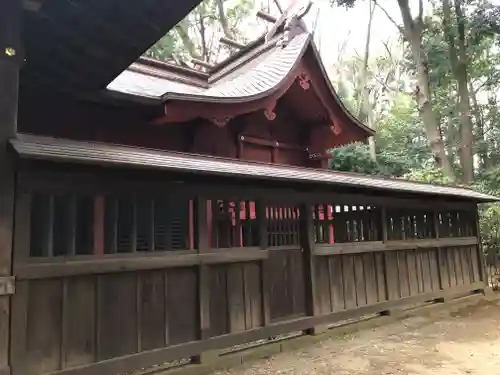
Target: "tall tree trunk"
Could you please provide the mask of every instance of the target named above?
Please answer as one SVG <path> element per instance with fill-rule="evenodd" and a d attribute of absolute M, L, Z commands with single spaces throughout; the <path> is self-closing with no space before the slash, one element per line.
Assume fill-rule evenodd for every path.
<path fill-rule="evenodd" d="M 195 58 L 199 59 L 201 57 L 199 53 L 195 44 L 189 35 L 189 26 L 187 18 L 176 25 L 174 29 L 179 36 L 184 46 L 188 52 L 191 58 Z"/>
<path fill-rule="evenodd" d="M 370 114 L 372 107 L 370 103 L 370 92 L 367 84 L 368 78 L 369 48 L 370 50 L 371 35 L 372 23 L 375 7 L 372 0 L 369 0 L 369 17 L 365 45 L 365 50 L 362 69 L 359 81 L 359 90 L 362 90 L 361 100 L 359 104 L 359 112 L 358 117 L 360 121 L 370 127 L 374 127 L 370 120 L 372 117 Z M 369 144 L 371 157 L 375 160 L 376 158 L 375 142 L 374 137 L 369 137 Z"/>
<path fill-rule="evenodd" d="M 474 117 L 476 126 L 477 134 L 476 140 L 480 142 L 480 146 L 478 149 L 478 155 L 480 160 L 481 166 L 484 170 L 491 167 L 491 160 L 489 156 L 488 147 L 485 137 L 484 119 L 483 114 L 478 102 L 476 92 L 469 78 L 469 92 L 472 102 L 472 113 Z"/>
<path fill-rule="evenodd" d="M 455 6 L 454 6 L 457 25 L 457 30 L 458 38 L 454 37 L 452 17 L 451 16 L 451 8 L 449 0 L 443 0 L 443 28 L 448 45 L 451 65 L 454 77 L 457 82 L 459 103 L 460 119 L 461 126 L 460 131 L 460 160 L 463 171 L 463 179 L 464 183 L 469 184 L 473 182 L 474 178 L 473 147 L 473 126 L 470 114 L 466 48 L 465 33 L 465 22 L 463 13 L 461 0 L 455 0 Z"/>
<path fill-rule="evenodd" d="M 495 88 L 488 88 L 487 93 L 487 112 L 486 117 L 489 130 L 491 127 L 496 126 L 500 117 L 497 94 Z M 496 136 L 486 135 L 485 138 L 490 146 L 489 153 L 490 164 L 495 165 L 500 164 L 499 155 L 500 157 L 499 146 L 499 142 Z"/>
<path fill-rule="evenodd" d="M 206 30 L 204 21 L 205 19 L 205 14 L 200 12 L 199 15 L 199 29 L 201 41 L 201 45 L 203 60 L 207 62 L 210 62 L 210 50 L 206 37 Z"/>
<path fill-rule="evenodd" d="M 400 9 L 404 25 L 401 31 L 409 43 L 413 59 L 417 69 L 417 84 L 416 97 L 420 115 L 424 124 L 431 150 L 437 163 L 442 169 L 445 175 L 454 181 L 455 177 L 449 158 L 446 154 L 444 145 L 440 133 L 439 122 L 433 109 L 429 76 L 427 57 L 422 45 L 423 17 L 423 0 L 419 0 L 419 14 L 416 20 L 413 19 L 410 10 L 408 0 L 398 0 L 398 4 Z"/>
<path fill-rule="evenodd" d="M 217 5 L 219 20 L 221 24 L 223 31 L 224 35 L 231 40 L 233 36 L 231 31 L 229 27 L 228 21 L 225 13 L 224 6 L 224 0 L 215 0 L 217 1 Z"/>

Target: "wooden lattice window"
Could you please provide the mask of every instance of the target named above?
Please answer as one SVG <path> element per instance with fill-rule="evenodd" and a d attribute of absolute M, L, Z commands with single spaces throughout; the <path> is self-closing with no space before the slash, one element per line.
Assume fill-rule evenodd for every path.
<path fill-rule="evenodd" d="M 322 244 L 329 244 L 349 242 L 376 241 L 381 240 L 380 216 L 380 210 L 372 206 L 363 206 L 324 204 L 316 204 L 313 208 L 313 219 L 315 231 L 315 242 Z"/>
<path fill-rule="evenodd" d="M 388 240 L 403 240 L 420 239 L 435 238 L 435 234 L 434 213 L 430 211 L 425 211 L 414 209 L 392 209 L 387 211 L 387 224 Z"/>
<path fill-rule="evenodd" d="M 334 215 L 336 239 L 336 242 L 354 242 L 377 241 L 382 240 L 382 234 L 380 222 L 380 211 L 377 207 L 369 205 L 363 206 L 346 205 L 342 206 L 336 206 Z"/>
<path fill-rule="evenodd" d="M 443 238 L 446 237 L 466 237 L 475 235 L 475 224 L 476 226 L 475 218 L 475 214 L 472 212 L 456 210 L 451 211 L 439 212 L 437 215 L 439 231 L 439 237 Z"/>
<path fill-rule="evenodd" d="M 94 247 L 94 198 L 90 196 L 78 196 L 67 194 L 34 193 L 31 198 L 30 221 L 30 257 L 47 257 L 92 254 Z"/>
<path fill-rule="evenodd" d="M 299 211 L 299 206 L 283 205 L 274 205 L 266 207 L 267 230 L 268 236 L 268 242 L 269 246 L 277 246 L 300 245 L 300 234 Z"/>
<path fill-rule="evenodd" d="M 326 244 L 332 244 L 335 242 L 334 237 L 334 231 L 333 218 L 335 206 L 328 204 L 315 204 L 312 209 L 312 214 L 314 225 L 314 233 L 315 243 Z"/>
<path fill-rule="evenodd" d="M 193 208 L 192 201 L 183 197 L 167 198 L 129 198 L 105 197 L 104 221 L 105 253 L 121 253 L 176 250 L 185 250 L 193 248 Z"/>
<path fill-rule="evenodd" d="M 209 224 L 211 236 L 210 241 L 212 248 L 252 247 L 259 246 L 259 236 L 257 223 L 255 202 L 247 200 L 243 201 L 218 200 L 209 202 Z"/>

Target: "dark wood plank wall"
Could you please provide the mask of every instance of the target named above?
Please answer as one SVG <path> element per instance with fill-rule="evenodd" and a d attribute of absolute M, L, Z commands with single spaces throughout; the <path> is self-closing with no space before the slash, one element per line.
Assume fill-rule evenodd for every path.
<path fill-rule="evenodd" d="M 85 193 L 84 183 L 78 190 L 52 174 L 50 178 L 30 180 L 30 173 L 20 176 L 16 205 L 14 273 L 18 281 L 13 301 L 11 362 L 13 375 L 48 374 L 116 374 L 175 360 L 204 360 L 203 353 L 294 331 L 306 331 L 344 319 L 370 313 L 381 313 L 402 304 L 441 298 L 450 294 L 485 288 L 474 206 L 420 201 L 337 195 L 326 203 L 316 201 L 330 195 L 261 189 L 254 187 L 221 191 L 200 186 L 161 186 L 139 183 L 140 189 L 130 191 L 122 182 L 108 189 L 102 184 Z M 208 225 L 216 206 L 226 213 L 222 234 L 231 231 L 231 241 L 218 242 Z M 211 226 L 220 227 L 214 217 Z M 363 199 L 374 203 L 360 205 Z"/>

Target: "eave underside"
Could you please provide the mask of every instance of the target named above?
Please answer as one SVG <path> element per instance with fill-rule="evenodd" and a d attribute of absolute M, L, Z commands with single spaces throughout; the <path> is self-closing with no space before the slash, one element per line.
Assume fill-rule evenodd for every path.
<path fill-rule="evenodd" d="M 24 86 L 77 91 L 96 91 L 101 90 L 140 56 L 146 50 L 166 33 L 198 4 L 199 0 L 174 1 L 170 0 L 125 1 L 121 0 L 58 0 L 41 2 L 38 7 L 25 9 L 23 16 L 23 39 L 26 61 L 22 71 L 21 81 Z"/>

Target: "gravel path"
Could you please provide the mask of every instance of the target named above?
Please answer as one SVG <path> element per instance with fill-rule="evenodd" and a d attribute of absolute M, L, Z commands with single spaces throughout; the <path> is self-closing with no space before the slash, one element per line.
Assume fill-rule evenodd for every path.
<path fill-rule="evenodd" d="M 500 375 L 500 306 L 490 302 L 481 301 L 478 305 L 461 309 L 453 313 L 443 313 L 429 317 L 413 317 L 370 330 L 363 331 L 342 337 L 329 339 L 307 348 L 279 354 L 269 359 L 246 364 L 216 373 L 218 375 L 258 375 L 262 374 L 297 375 L 355 375 L 359 374 L 368 375 L 459 375 L 466 374 L 489 375 Z"/>

